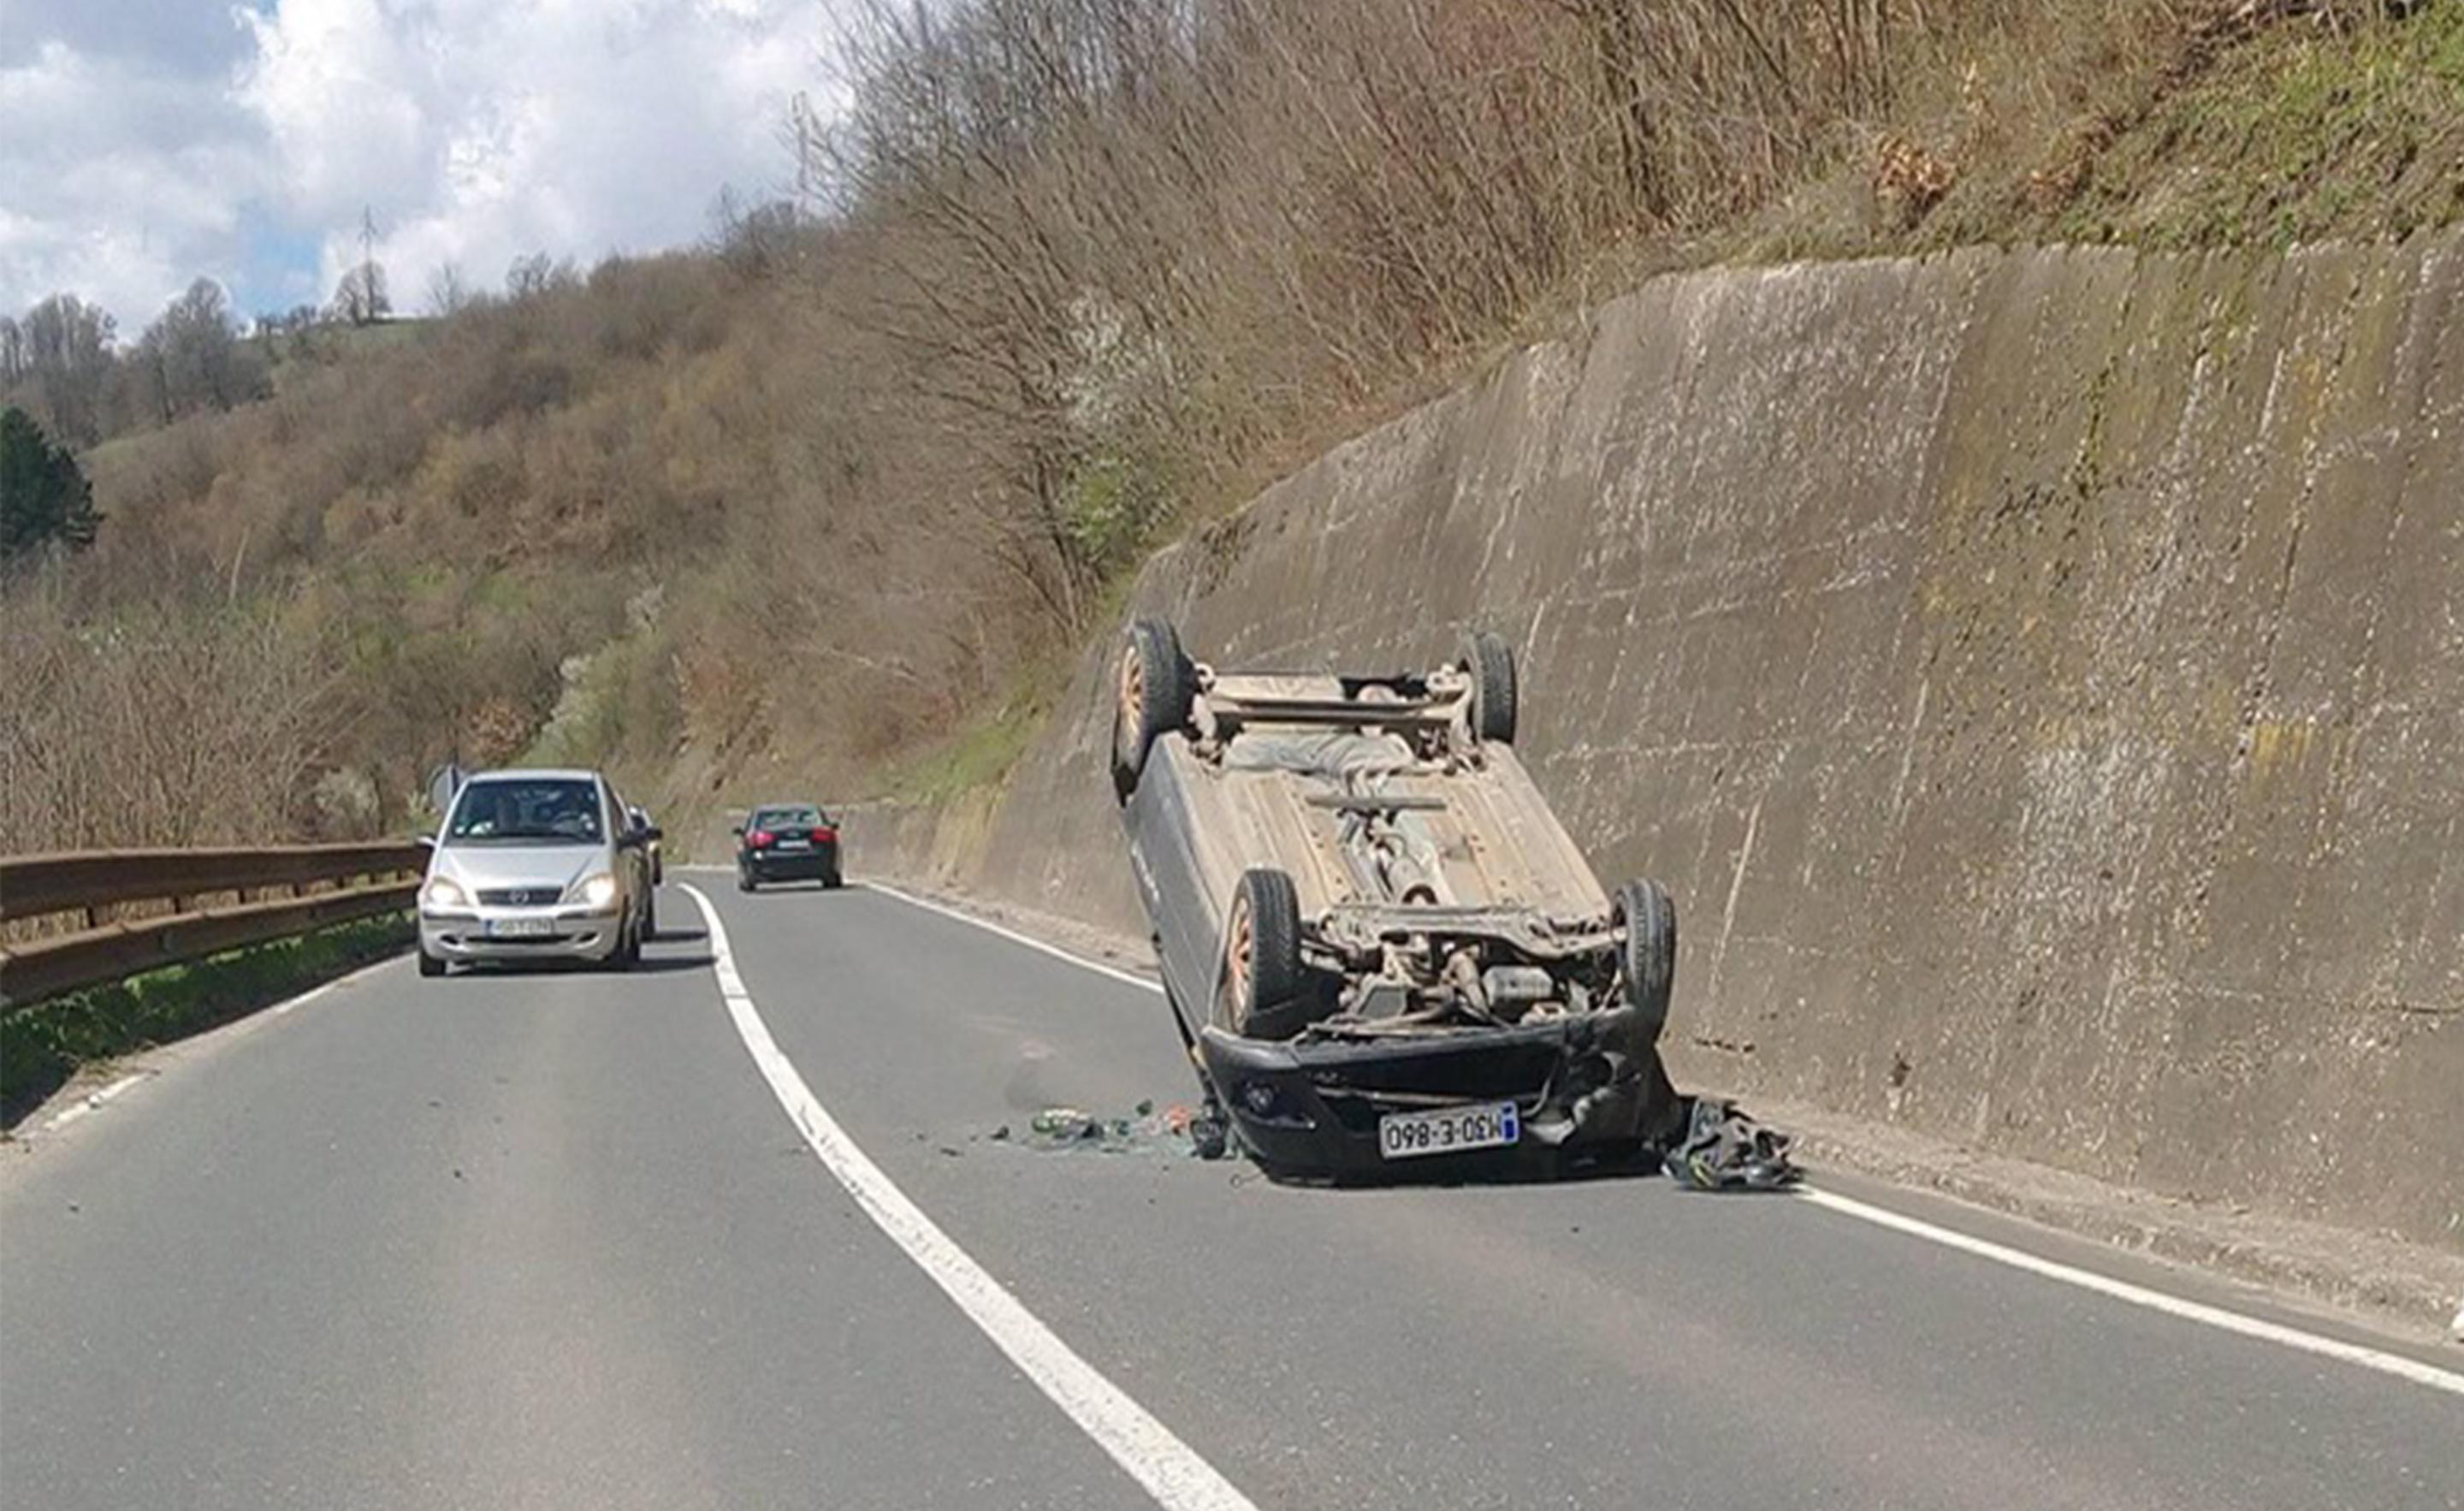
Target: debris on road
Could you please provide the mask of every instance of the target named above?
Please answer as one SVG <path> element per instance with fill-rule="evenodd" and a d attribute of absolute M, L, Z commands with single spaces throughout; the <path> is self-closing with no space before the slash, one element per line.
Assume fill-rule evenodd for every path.
<path fill-rule="evenodd" d="M 1046 1108 L 1036 1115 L 1032 1123 L 1033 1131 L 1043 1138 L 1052 1141 L 1067 1141 L 1084 1136 L 1094 1128 L 1094 1120 L 1088 1114 L 1076 1108 L 1062 1106 Z"/>
<path fill-rule="evenodd" d="M 1089 1149 L 1104 1152 L 1130 1152 L 1187 1139 L 1196 1114 L 1186 1106 L 1173 1106 L 1159 1109 L 1152 1099 L 1139 1101 L 1129 1116 L 1102 1117 L 1069 1106 L 1048 1107 L 1037 1113 L 1030 1122 L 1031 1146 L 1047 1150 Z M 1005 1124 L 989 1135 L 994 1142 L 1011 1142 L 1012 1132 Z"/>
<path fill-rule="evenodd" d="M 1662 1171 L 1673 1181 L 1687 1188 L 1710 1191 L 1772 1191 L 1795 1185 L 1803 1172 L 1788 1156 L 1792 1137 L 1761 1125 L 1730 1102 L 1701 1096 L 1692 1102 L 1683 1137 L 1662 1157 Z"/>

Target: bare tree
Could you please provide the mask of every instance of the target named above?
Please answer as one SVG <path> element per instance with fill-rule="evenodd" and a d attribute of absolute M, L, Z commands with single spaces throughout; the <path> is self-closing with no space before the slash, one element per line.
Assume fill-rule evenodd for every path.
<path fill-rule="evenodd" d="M 391 304 L 384 270 L 380 264 L 371 261 L 356 265 L 345 274 L 337 288 L 330 309 L 334 318 L 355 326 L 363 326 L 379 322 L 391 315 Z"/>
<path fill-rule="evenodd" d="M 67 293 L 49 296 L 30 310 L 20 324 L 27 379 L 32 382 L 37 417 L 53 434 L 78 446 L 93 445 L 101 435 L 107 386 L 112 373 L 115 322 L 108 313 Z"/>
<path fill-rule="evenodd" d="M 710 209 L 713 232 L 708 246 L 737 275 L 757 279 L 770 276 L 783 270 L 792 260 L 803 228 L 803 217 L 795 202 L 786 199 L 753 204 L 730 185 L 721 187 Z"/>
<path fill-rule="evenodd" d="M 373 253 L 377 234 L 372 210 L 363 210 L 361 237 L 363 255 L 361 261 L 346 273 L 339 284 L 331 307 L 334 317 L 357 327 L 372 324 L 386 318 L 393 311 L 385 271 Z"/>
<path fill-rule="evenodd" d="M 198 278 L 167 309 L 147 334 L 148 340 L 159 340 L 169 407 L 182 413 L 204 407 L 226 409 L 257 395 L 261 375 L 251 370 L 224 288 L 210 278 Z"/>
<path fill-rule="evenodd" d="M 517 257 L 509 267 L 507 277 L 507 296 L 517 302 L 555 291 L 578 286 L 582 280 L 570 258 L 559 261 L 542 251 Z"/>
<path fill-rule="evenodd" d="M 430 275 L 428 288 L 428 305 L 429 314 L 440 317 L 450 317 L 459 313 L 471 304 L 473 297 L 458 265 L 450 261 L 439 266 Z"/>

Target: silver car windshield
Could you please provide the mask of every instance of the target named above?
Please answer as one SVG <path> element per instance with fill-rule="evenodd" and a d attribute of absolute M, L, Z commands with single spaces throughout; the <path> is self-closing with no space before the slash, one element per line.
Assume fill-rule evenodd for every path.
<path fill-rule="evenodd" d="M 568 778 L 478 780 L 464 787 L 445 834 L 447 843 L 593 843 L 603 839 L 599 799 L 592 781 Z"/>

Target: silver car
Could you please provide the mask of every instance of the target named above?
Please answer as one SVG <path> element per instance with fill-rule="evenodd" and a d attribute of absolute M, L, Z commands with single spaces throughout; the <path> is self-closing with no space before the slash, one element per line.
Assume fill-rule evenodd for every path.
<path fill-rule="evenodd" d="M 605 776 L 590 771 L 512 770 L 473 775 L 459 789 L 438 836 L 419 900 L 419 963 L 422 975 L 443 975 L 450 964 L 583 961 L 629 967 L 639 961 L 644 941 L 655 931 L 654 893 L 647 853 L 661 832 L 640 822 Z"/>

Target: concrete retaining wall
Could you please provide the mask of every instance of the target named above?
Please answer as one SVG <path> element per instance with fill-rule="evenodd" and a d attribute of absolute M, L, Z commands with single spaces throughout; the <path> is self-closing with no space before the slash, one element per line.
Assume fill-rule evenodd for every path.
<path fill-rule="evenodd" d="M 1583 339 L 1526 350 L 1489 377 L 1335 450 L 1148 568 L 1136 603 L 1177 617 L 1200 658 L 1283 666 L 1418 664 L 1445 652 L 1463 623 L 1495 625 L 1523 647 L 1525 756 L 1606 879 L 1650 873 L 1673 887 L 1684 927 L 1671 1060 L 1682 1078 L 1812 1102 L 2123 1182 L 2359 1225 L 2464 1250 L 2464 238 L 2452 232 L 2401 247 L 2207 257 L 2070 250 L 1667 276 L 1599 311 Z M 1017 902 L 1141 933 L 1103 777 L 1105 646 L 1083 663 L 1066 706 L 995 804 L 901 819 L 883 843 L 908 868 Z"/>

